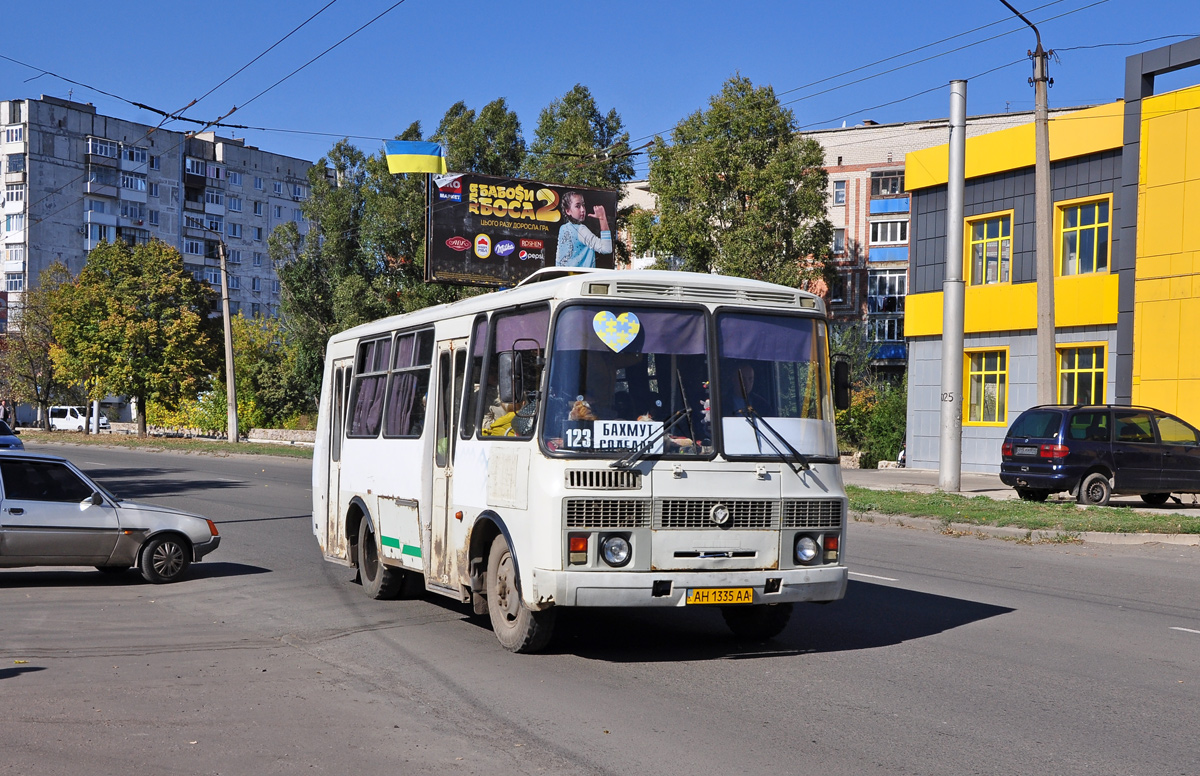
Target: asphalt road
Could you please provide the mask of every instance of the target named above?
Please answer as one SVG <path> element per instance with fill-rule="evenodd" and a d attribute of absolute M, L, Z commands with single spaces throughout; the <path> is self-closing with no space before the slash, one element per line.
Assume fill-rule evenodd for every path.
<path fill-rule="evenodd" d="M 67 456 L 117 493 L 199 512 L 219 523 L 223 545 L 178 585 L 148 586 L 134 572 L 116 580 L 89 569 L 0 570 L 0 774 L 273 774 L 277 773 L 554 774 L 1200 774 L 1200 547 L 1026 545 L 855 522 L 845 547 L 853 573 L 847 599 L 832 605 L 801 607 L 779 640 L 748 644 L 729 637 L 716 611 L 566 611 L 548 653 L 523 657 L 502 651 L 483 618 L 438 596 L 389 602 L 367 600 L 350 570 L 323 562 L 310 530 L 307 462 L 267 457 L 218 458 L 83 447 L 41 447 Z"/>

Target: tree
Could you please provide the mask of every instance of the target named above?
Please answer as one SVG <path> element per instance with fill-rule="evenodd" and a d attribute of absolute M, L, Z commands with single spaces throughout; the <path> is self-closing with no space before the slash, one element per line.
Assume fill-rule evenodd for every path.
<path fill-rule="evenodd" d="M 219 363 L 219 320 L 211 315 L 216 298 L 211 290 L 199 284 L 185 268 L 177 250 L 158 240 L 132 247 L 123 243 L 102 243 L 89 254 L 87 263 L 74 282 L 61 285 L 52 304 L 54 343 L 51 349 L 52 361 L 63 378 L 86 383 L 92 397 L 110 393 L 132 396 L 138 405 L 139 436 L 146 435 L 146 405 L 151 400 L 172 408 L 180 399 L 197 396 Z"/>
<path fill-rule="evenodd" d="M 589 90 L 581 84 L 576 84 L 572 89 L 541 111 L 533 142 L 530 146 L 524 167 L 524 177 L 554 183 L 614 189 L 633 177 L 634 167 L 629 151 L 629 135 L 615 109 L 610 109 L 607 114 L 601 114 Z"/>
<path fill-rule="evenodd" d="M 653 247 L 659 254 L 678 257 L 684 270 L 743 276 L 796 287 L 822 274 L 832 238 L 832 227 L 825 216 L 826 184 L 823 150 L 815 140 L 799 136 L 793 113 L 781 105 L 771 87 L 755 88 L 748 79 L 738 76 L 727 81 L 721 92 L 711 98 L 707 110 L 698 111 L 680 122 L 671 133 L 671 144 L 656 136 L 651 154 L 650 189 L 658 197 L 658 220 L 651 230 Z"/>
<path fill-rule="evenodd" d="M 516 177 L 526 154 L 526 146 L 517 114 L 508 109 L 506 101 L 501 97 L 488 104 L 481 110 L 478 116 L 461 101 L 453 105 L 446 113 L 431 139 L 446 146 L 448 168 L 452 171 L 477 173 L 503 177 Z"/>
<path fill-rule="evenodd" d="M 10 306 L 9 329 L 0 349 L 0 369 L 7 384 L 4 394 L 13 401 L 36 404 L 43 429 L 48 429 L 48 407 L 68 395 L 68 389 L 55 372 L 50 354 L 54 340 L 51 311 L 53 298 L 61 286 L 72 281 L 66 265 L 56 262 L 41 273 L 38 286 L 25 291 L 17 302 Z"/>

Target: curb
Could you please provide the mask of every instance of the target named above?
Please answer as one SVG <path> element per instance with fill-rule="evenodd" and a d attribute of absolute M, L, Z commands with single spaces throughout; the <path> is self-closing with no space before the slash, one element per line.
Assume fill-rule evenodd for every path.
<path fill-rule="evenodd" d="M 948 535 L 972 535 L 988 538 L 997 538 L 1040 543 L 1058 544 L 1072 542 L 1117 545 L 1167 544 L 1185 546 L 1200 546 L 1200 534 L 1113 533 L 1103 532 L 1074 532 L 1038 530 L 959 523 L 946 523 L 940 520 L 916 516 L 886 514 L 871 512 L 859 512 L 851 510 L 849 513 L 851 520 L 879 525 L 893 525 L 921 530 L 929 530 Z"/>

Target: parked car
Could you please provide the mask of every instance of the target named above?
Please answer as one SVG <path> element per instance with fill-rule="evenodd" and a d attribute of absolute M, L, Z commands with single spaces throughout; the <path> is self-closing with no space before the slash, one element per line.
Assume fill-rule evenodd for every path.
<path fill-rule="evenodd" d="M 1155 506 L 1166 502 L 1172 493 L 1200 493 L 1200 431 L 1176 416 L 1148 407 L 1106 405 L 1084 406 L 1042 405 L 1025 410 L 1010 427 L 1002 446 L 1001 481 L 1015 488 L 1022 500 L 1043 501 L 1050 493 L 1068 491 L 1082 504 L 1105 505 L 1113 493 L 1139 494 L 1144 502 Z"/>
<path fill-rule="evenodd" d="M 65 430 L 82 431 L 87 423 L 89 415 L 88 408 L 81 406 L 59 406 L 50 406 L 49 413 L 50 430 L 54 431 Z M 111 426 L 108 419 L 102 411 L 99 415 L 99 429 L 107 429 Z"/>
<path fill-rule="evenodd" d="M 23 442 L 18 437 L 19 432 L 11 428 L 4 421 L 0 421 L 0 449 L 9 449 L 24 450 Z"/>
<path fill-rule="evenodd" d="M 105 573 L 122 573 L 136 564 L 145 579 L 155 584 L 180 580 L 192 562 L 199 561 L 220 546 L 218 529 L 210 519 L 168 508 L 121 500 L 96 483 L 63 457 L 0 449 L 0 568 L 54 565 L 92 565 Z"/>

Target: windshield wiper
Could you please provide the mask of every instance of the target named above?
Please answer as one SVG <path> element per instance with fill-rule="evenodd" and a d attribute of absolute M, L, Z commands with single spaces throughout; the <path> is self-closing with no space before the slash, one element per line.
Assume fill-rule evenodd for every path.
<path fill-rule="evenodd" d="M 765 441 L 772 449 L 789 467 L 798 477 L 801 470 L 807 471 L 811 468 L 808 457 L 796 450 L 781 433 L 752 408 L 742 371 L 737 371 L 737 377 L 744 406 L 745 418 L 755 431 L 756 442 Z M 760 432 L 757 424 L 760 423 L 784 445 L 799 465 L 794 464 L 768 436 Z"/>
<path fill-rule="evenodd" d="M 685 409 L 677 411 L 664 421 L 663 426 L 658 432 L 639 443 L 626 454 L 620 458 L 613 461 L 609 464 L 609 468 L 627 469 L 634 465 L 647 451 L 668 434 L 670 430 L 689 414 L 690 410 Z"/>

